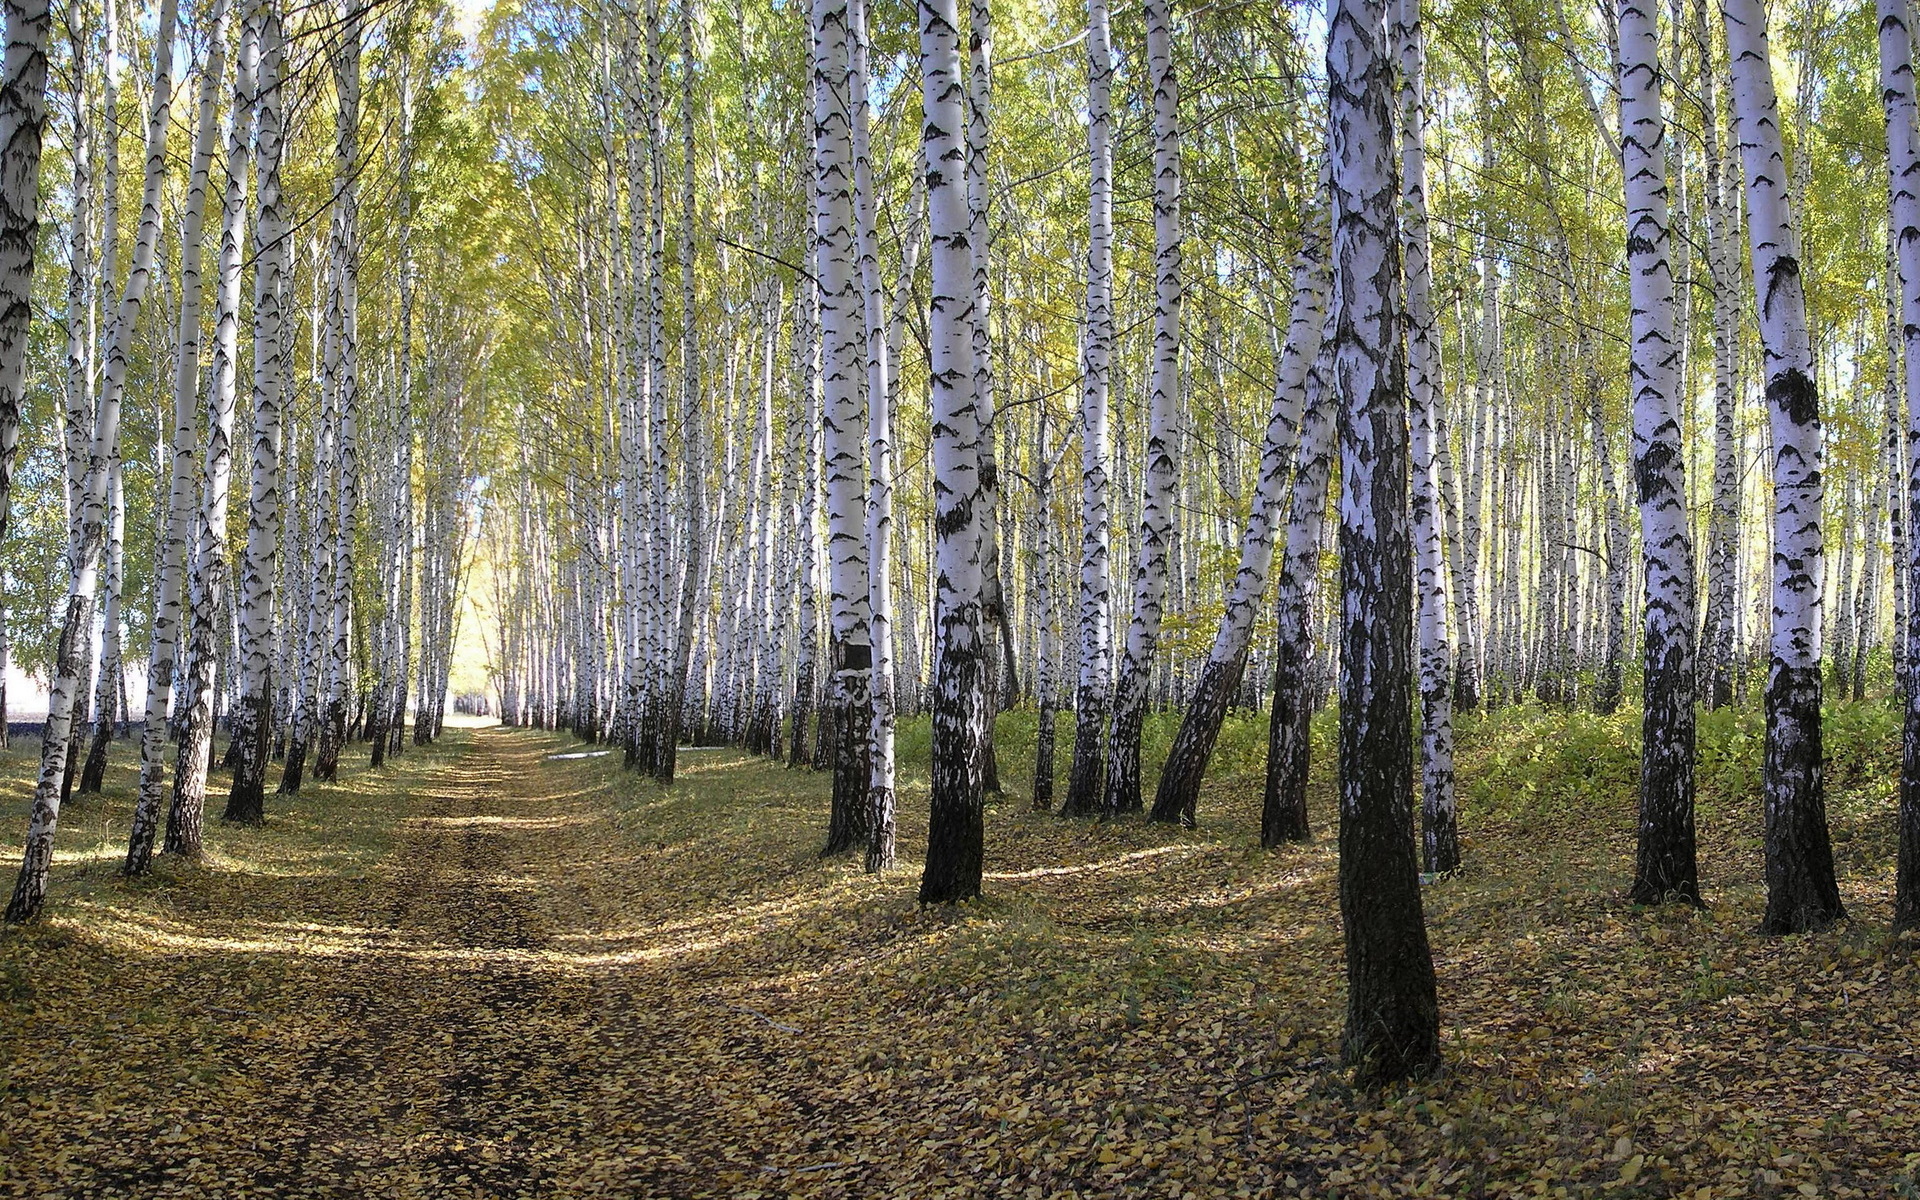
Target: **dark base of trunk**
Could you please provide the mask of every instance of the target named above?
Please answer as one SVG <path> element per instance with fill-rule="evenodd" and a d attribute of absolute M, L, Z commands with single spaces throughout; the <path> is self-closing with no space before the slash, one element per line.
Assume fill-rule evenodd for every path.
<path fill-rule="evenodd" d="M 1822 771 L 1821 680 L 1818 668 L 1789 668 L 1775 662 L 1770 671 L 1766 697 L 1767 723 L 1764 783 L 1765 792 L 1767 909 L 1760 932 L 1772 935 L 1817 931 L 1846 916 L 1838 892 L 1825 809 Z"/>
<path fill-rule="evenodd" d="M 831 727 L 838 741 L 833 757 L 833 782 L 828 836 L 821 852 L 822 857 L 834 856 L 867 846 L 871 835 L 871 745 L 869 734 L 872 722 L 871 701 L 857 695 L 850 704 L 836 702 L 831 722 L 823 719 L 823 728 Z"/>
<path fill-rule="evenodd" d="M 1056 740 L 1056 711 L 1051 700 L 1044 700 L 1040 706 L 1036 730 L 1035 760 L 1031 802 L 1033 811 L 1042 812 L 1051 811 L 1053 799 Z"/>
<path fill-rule="evenodd" d="M 1456 815 L 1453 811 L 1425 813 L 1423 820 L 1423 868 L 1429 874 L 1442 875 L 1457 871 L 1461 864 Z"/>
<path fill-rule="evenodd" d="M 1139 704 L 1115 708 L 1110 719 L 1107 749 L 1106 775 L 1102 807 L 1106 815 L 1115 816 L 1142 810 L 1140 752 L 1141 732 L 1145 714 L 1144 698 Z"/>
<path fill-rule="evenodd" d="M 984 831 L 984 799 L 979 780 L 981 731 L 987 715 L 979 711 L 982 700 L 978 655 L 945 650 L 936 667 L 930 773 L 928 848 L 918 897 L 921 904 L 954 903 L 980 895 L 983 871 Z"/>
<path fill-rule="evenodd" d="M 1206 661 L 1157 785 L 1155 803 L 1149 817 L 1153 822 L 1177 823 L 1190 828 L 1195 825 L 1198 796 L 1221 726 L 1244 669 L 1245 654 L 1231 661 Z"/>
<path fill-rule="evenodd" d="M 383 715 L 376 714 L 371 720 L 368 732 L 368 738 L 370 745 L 369 766 L 374 769 L 383 768 L 387 755 L 389 736 L 389 730 Z"/>
<path fill-rule="evenodd" d="M 1920 929 L 1920 697 L 1909 695 L 1906 702 L 1902 743 L 1902 763 L 1897 816 L 1898 840 L 1893 928 L 1896 932 Z"/>
<path fill-rule="evenodd" d="M 1464 667 L 1456 668 L 1454 686 L 1453 705 L 1455 712 L 1470 712 L 1479 709 L 1481 698 L 1478 676 L 1471 670 Z"/>
<path fill-rule="evenodd" d="M 113 728 L 111 720 L 96 722 L 90 741 L 88 753 L 78 781 L 78 789 L 81 794 L 97 794 L 102 790 L 108 759 L 108 750 L 113 737 Z"/>
<path fill-rule="evenodd" d="M 827 771 L 833 769 L 837 751 L 839 747 L 839 731 L 837 727 L 840 715 L 835 704 L 830 701 L 817 708 L 817 729 L 814 741 L 811 768 L 817 771 Z"/>
<path fill-rule="evenodd" d="M 811 669 L 802 670 L 796 684 L 791 713 L 790 731 L 787 741 L 787 766 L 797 767 L 810 762 L 809 745 L 810 724 L 812 717 L 812 678 Z"/>
<path fill-rule="evenodd" d="M 295 737 L 289 742 L 281 781 L 276 794 L 287 795 L 297 795 L 303 783 L 307 753 L 307 744 L 304 737 Z"/>
<path fill-rule="evenodd" d="M 1290 842 L 1303 842 L 1310 839 L 1306 792 L 1311 756 L 1310 721 L 1313 713 L 1307 687 L 1309 663 L 1300 646 L 1283 641 L 1276 656 L 1275 685 L 1270 713 L 1269 747 L 1262 816 L 1262 846 L 1271 849 Z"/>
<path fill-rule="evenodd" d="M 1104 773 L 1104 739 L 1107 713 L 1104 702 L 1083 693 L 1076 700 L 1075 736 L 1066 797 L 1061 809 L 1062 816 L 1090 816 L 1100 813 Z"/>
<path fill-rule="evenodd" d="M 240 748 L 240 759 L 235 769 L 226 807 L 221 819 L 229 822 L 256 824 L 264 822 L 264 785 L 269 747 L 267 699 L 265 694 L 256 696 L 243 696 L 235 713 L 235 727 L 232 734 L 232 744 Z"/>
<path fill-rule="evenodd" d="M 333 782 L 337 777 L 339 757 L 346 737 L 346 706 L 344 701 L 334 701 L 329 703 L 323 715 L 319 742 L 313 773 L 317 782 Z"/>
<path fill-rule="evenodd" d="M 205 764 L 210 756 L 210 729 L 198 726 L 200 722 L 190 722 L 189 736 L 179 750 L 172 801 L 167 818 L 163 843 L 164 852 L 197 858 L 202 853 L 206 788 Z"/>
<path fill-rule="evenodd" d="M 1643 742 L 1639 801 L 1636 877 L 1628 896 L 1636 904 L 1683 903 L 1701 905 L 1696 856 L 1694 765 L 1695 757 L 1695 713 L 1692 681 L 1679 666 L 1687 651 L 1683 644 L 1666 650 L 1649 639 L 1644 687 Z"/>

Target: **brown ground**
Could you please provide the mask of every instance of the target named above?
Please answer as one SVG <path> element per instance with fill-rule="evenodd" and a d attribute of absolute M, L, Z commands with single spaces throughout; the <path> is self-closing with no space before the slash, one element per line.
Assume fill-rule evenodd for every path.
<path fill-rule="evenodd" d="M 124 807 L 96 798 L 69 810 L 50 921 L 0 936 L 0 1194 L 72 1196 L 902 1196 L 1511 1194 L 1920 1196 L 1920 974 L 1907 949 L 1867 921 L 1810 938 L 1759 940 L 1755 889 L 1723 888 L 1711 912 L 1636 913 L 1616 900 L 1626 846 L 1618 835 L 1570 839 L 1534 826 L 1486 826 L 1468 838 L 1471 873 L 1427 889 L 1446 1028 L 1447 1076 L 1379 1098 L 1352 1094 L 1334 1063 L 1342 997 L 1330 840 L 1275 856 L 1256 848 L 1245 780 L 1209 791 L 1198 832 L 1068 823 L 1002 802 L 990 814 L 988 899 L 954 912 L 916 910 L 913 863 L 879 881 L 813 857 L 827 782 L 722 751 L 687 751 L 680 786 L 666 793 L 620 772 L 616 756 L 552 761 L 563 738 L 497 729 L 459 734 L 378 777 L 362 769 L 271 810 L 266 830 L 214 829 L 211 861 L 130 886 L 110 874 Z M 1865 851 L 1848 858 L 1847 899 L 1862 915 L 1886 907 L 1883 864 Z M 1710 879 L 1738 879 L 1754 864 L 1744 843 L 1706 857 Z M 903 791 L 903 860 L 923 842 L 923 792 Z"/>

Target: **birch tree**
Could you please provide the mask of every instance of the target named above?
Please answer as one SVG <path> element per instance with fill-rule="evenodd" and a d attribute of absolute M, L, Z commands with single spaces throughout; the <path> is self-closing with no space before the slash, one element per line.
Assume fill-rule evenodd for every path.
<path fill-rule="evenodd" d="M 1178 82 L 1173 63 L 1171 16 L 1165 0 L 1148 0 L 1145 9 L 1152 100 L 1155 256 L 1154 336 L 1149 384 L 1149 425 L 1145 450 L 1146 465 L 1141 502 L 1140 537 L 1135 560 L 1132 613 L 1114 689 L 1108 739 L 1103 809 L 1111 815 L 1140 809 L 1140 738 L 1148 696 L 1149 673 L 1158 645 L 1168 581 L 1169 540 L 1172 534 L 1175 477 L 1174 441 L 1180 404 L 1180 325 L 1183 300 L 1180 216 L 1181 180 Z"/>
<path fill-rule="evenodd" d="M 1686 505 L 1672 265 L 1670 259 L 1661 68 L 1655 10 L 1643 0 L 1621 0 L 1618 11 L 1620 56 L 1620 132 L 1626 204 L 1626 248 L 1631 304 L 1630 348 L 1635 478 L 1638 484 L 1645 594 L 1643 653 L 1643 725 L 1636 875 L 1630 894 L 1637 903 L 1699 902 L 1693 815 L 1694 715 L 1694 562 Z"/>
<path fill-rule="evenodd" d="M 241 672 L 232 736 L 242 747 L 224 817 L 229 820 L 258 823 L 264 816 L 264 788 L 272 739 L 275 582 L 283 527 L 280 469 L 284 378 L 282 350 L 288 342 L 285 313 L 290 229 L 282 194 L 284 37 L 279 13 L 271 2 L 258 2 L 251 18 L 260 24 L 254 152 L 256 187 L 254 231 L 253 347 L 248 522 L 237 596 Z"/>
<path fill-rule="evenodd" d="M 983 581 L 981 447 L 983 433 L 971 353 L 973 283 L 964 182 L 963 99 L 956 0 L 918 0 L 924 159 L 929 217 L 931 288 L 929 331 L 935 537 L 935 651 L 928 848 L 919 893 L 921 903 L 951 903 L 979 895 L 983 870 L 984 806 L 980 772 L 985 721 L 981 673 L 988 648 L 980 610 Z"/>
<path fill-rule="evenodd" d="M 1278 508 L 1298 453 L 1300 426 L 1310 366 L 1320 351 L 1328 286 L 1326 208 L 1317 204 L 1303 222 L 1301 246 L 1293 264 L 1292 295 L 1285 343 L 1282 349 L 1251 510 L 1240 544 L 1240 560 L 1219 628 L 1160 777 L 1151 819 L 1193 825 L 1201 782 L 1222 724 L 1245 667 L 1258 608 L 1265 592 L 1272 563 Z"/>
<path fill-rule="evenodd" d="M 864 512 L 865 479 L 859 396 L 863 374 L 864 311 L 856 271 L 857 248 L 852 190 L 854 171 L 852 125 L 849 107 L 850 46 L 848 0 L 816 0 L 813 8 L 814 82 L 814 197 L 821 312 L 824 490 L 827 512 L 832 724 L 835 738 L 832 816 L 823 853 L 834 854 L 865 844 L 869 833 L 872 653 Z"/>
<path fill-rule="evenodd" d="M 1399 334 L 1400 247 L 1394 233 L 1397 192 L 1390 106 L 1392 64 L 1382 0 L 1336 0 L 1330 13 L 1327 58 L 1331 125 L 1334 396 L 1339 406 L 1342 482 L 1339 529 L 1342 586 L 1339 756 L 1340 832 L 1340 904 L 1346 939 L 1348 998 L 1343 1057 L 1361 1083 L 1425 1074 L 1438 1064 L 1438 1009 L 1412 842 L 1410 741 L 1411 554 L 1406 505 L 1408 465 L 1404 362 Z"/>
<path fill-rule="evenodd" d="M 1774 500 L 1771 646 L 1766 698 L 1767 727 L 1763 778 L 1768 906 L 1762 929 L 1773 934 L 1812 931 L 1843 917 L 1826 820 L 1822 762 L 1821 695 L 1823 444 L 1817 386 L 1808 332 L 1798 233 L 1786 194 L 1787 181 L 1764 11 L 1757 0 L 1722 0 L 1732 76 L 1732 105 L 1745 183 L 1750 251 L 1772 443 Z"/>
<path fill-rule="evenodd" d="M 183 612 L 182 599 L 191 517 L 200 372 L 203 295 L 204 223 L 207 189 L 216 145 L 218 96 L 224 74 L 228 4 L 218 0 L 201 74 L 193 148 L 181 229 L 180 302 L 173 384 L 165 518 L 156 583 L 140 749 L 141 770 L 124 871 L 139 875 L 149 868 L 166 774 L 164 756 Z"/>
<path fill-rule="evenodd" d="M 1114 328 L 1112 301 L 1112 160 L 1111 91 L 1113 74 L 1107 0 L 1088 0 L 1088 141 L 1090 166 L 1089 225 L 1082 360 L 1081 427 L 1082 532 L 1078 592 L 1079 655 L 1075 703 L 1075 736 L 1068 789 L 1062 810 L 1065 815 L 1086 815 L 1100 811 L 1104 779 L 1103 737 L 1111 700 L 1110 548 L 1110 446 L 1108 426 L 1109 386 Z"/>
<path fill-rule="evenodd" d="M 1900 344 L 1905 370 L 1906 430 L 1920 429 L 1920 130 L 1917 126 L 1910 9 L 1905 0 L 1879 0 L 1877 5 L 1880 84 L 1885 115 L 1889 157 L 1889 229 L 1898 271 Z M 1908 688 L 1903 698 L 1902 750 L 1897 812 L 1898 838 L 1893 926 L 1902 931 L 1920 926 L 1920 689 Z M 1909 664 L 1920 650 L 1920 605 L 1912 602 L 1920 590 L 1920 538 L 1912 538 L 1907 560 L 1896 564 L 1896 571 L 1907 572 L 1909 605 L 1906 628 L 1894 630 L 1896 640 L 1905 639 Z M 1911 515 L 1909 530 L 1920 520 L 1920 439 L 1907 436 L 1905 495 L 1894 501 Z"/>

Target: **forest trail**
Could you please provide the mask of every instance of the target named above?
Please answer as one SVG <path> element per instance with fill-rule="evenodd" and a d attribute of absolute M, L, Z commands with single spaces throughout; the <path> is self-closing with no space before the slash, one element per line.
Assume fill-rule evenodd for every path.
<path fill-rule="evenodd" d="M 81 947 L 60 927 L 22 934 L 95 960 L 90 971 L 10 982 L 47 1019 L 33 1040 L 1 1039 L 0 1195 L 329 1195 L 362 1197 L 694 1194 L 698 1180 L 650 1137 L 668 1136 L 686 1120 L 665 1110 L 698 1094 L 660 1066 L 678 1024 L 646 952 L 604 932 L 630 923 L 633 851 L 612 826 L 605 796 L 548 756 L 565 747 L 555 739 L 486 728 L 418 777 L 384 858 L 365 874 L 319 875 L 240 914 L 191 898 L 178 920 L 133 913 L 115 901 L 83 907 L 123 919 L 102 947 Z M 150 1059 L 182 1047 L 149 1044 L 141 1029 L 185 1035 L 192 1050 L 172 1072 Z M 119 1054 L 128 1078 L 88 1087 L 78 1068 Z M 161 942 L 162 954 L 115 955 L 114 935 Z"/>
<path fill-rule="evenodd" d="M 113 801 L 77 803 L 50 920 L 0 937 L 0 1196 L 689 1197 L 1520 1194 L 1554 1181 L 1576 1194 L 1874 1195 L 1915 1172 L 1911 995 L 1920 966 L 1862 925 L 1801 939 L 1758 939 L 1758 890 L 1722 891 L 1714 910 L 1636 913 L 1615 902 L 1632 848 L 1624 836 L 1596 839 L 1578 809 L 1528 826 L 1477 825 L 1476 872 L 1426 891 L 1446 1012 L 1447 1075 L 1379 1098 L 1353 1093 L 1337 1066 L 1341 976 L 1330 836 L 1276 856 L 1256 846 L 1258 788 L 1235 776 L 1210 797 L 1220 814 L 1199 831 L 1065 821 L 1009 800 L 990 804 L 989 895 L 952 911 L 914 905 L 912 852 L 924 843 L 925 785 L 910 777 L 901 800 L 902 871 L 878 878 L 816 854 L 829 779 L 728 750 L 687 751 L 668 790 L 622 769 L 620 757 L 555 734 L 484 728 L 270 805 L 267 827 L 213 829 L 209 862 L 132 884 L 91 866 L 90 835 L 113 850 Z M 1886 882 L 1861 862 L 1845 872 L 1861 908 Z M 1867 846 L 1865 814 L 1846 813 L 1849 847 Z"/>

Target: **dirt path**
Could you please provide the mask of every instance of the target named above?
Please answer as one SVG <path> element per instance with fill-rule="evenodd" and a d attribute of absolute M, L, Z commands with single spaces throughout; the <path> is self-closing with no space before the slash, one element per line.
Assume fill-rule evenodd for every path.
<path fill-rule="evenodd" d="M 624 969 L 607 931 L 629 927 L 627 886 L 601 887 L 629 848 L 613 825 L 607 798 L 549 756 L 554 739 L 482 729 L 462 755 L 426 775 L 400 820 L 392 853 L 364 878 L 322 878 L 282 895 L 278 912 L 165 925 L 188 951 L 99 963 L 91 997 L 73 994 L 94 972 L 40 987 L 44 1049 L 86 1047 L 88 1062 L 131 1062 L 128 1087 L 91 1086 L 87 1074 L 19 1053 L 0 1061 L 1 1191 L 25 1195 L 212 1194 L 396 1196 L 694 1195 L 709 1185 L 664 1147 L 680 1142 L 684 1119 L 657 1106 L 670 1077 L 653 1065 L 667 1032 L 657 971 Z M 147 1036 L 190 1043 L 178 1071 L 139 1066 Z M 111 993 L 142 998 L 143 1008 L 113 1011 Z M 78 1104 L 86 1124 L 66 1121 Z"/>

